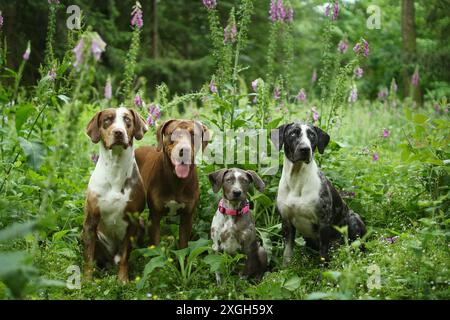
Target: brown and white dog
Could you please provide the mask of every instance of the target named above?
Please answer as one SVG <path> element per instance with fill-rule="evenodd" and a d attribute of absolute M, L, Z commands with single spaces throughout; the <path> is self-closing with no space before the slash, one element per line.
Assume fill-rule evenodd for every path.
<path fill-rule="evenodd" d="M 119 264 L 118 279 L 124 282 L 128 282 L 128 259 L 131 248 L 131 238 L 138 233 L 138 225 L 130 219 L 129 214 L 142 212 L 145 207 L 145 195 L 144 188 L 135 159 L 133 147 L 133 138 L 140 140 L 148 129 L 144 120 L 133 110 L 121 107 L 116 109 L 110 108 L 97 113 L 88 124 L 86 131 L 93 143 L 101 142 L 99 148 L 99 157 L 88 186 L 82 239 L 84 244 L 85 276 L 88 280 L 92 278 L 95 261 L 98 266 L 106 266 L 113 263 Z"/>
<path fill-rule="evenodd" d="M 160 241 L 160 221 L 165 214 L 180 214 L 179 240 L 179 248 L 186 248 L 191 234 L 194 213 L 199 197 L 199 186 L 194 158 L 198 151 L 205 148 L 209 139 L 209 132 L 206 126 L 197 121 L 172 119 L 164 122 L 157 130 L 157 137 L 158 147 L 143 146 L 136 150 L 136 158 L 146 191 L 151 223 L 149 230 L 151 244 L 158 245 Z"/>
<path fill-rule="evenodd" d="M 232 255 L 242 251 L 246 256 L 246 261 L 243 275 L 250 277 L 261 278 L 267 267 L 267 255 L 264 247 L 260 246 L 257 240 L 255 225 L 249 208 L 249 204 L 247 198 L 247 193 L 252 182 L 261 193 L 265 189 L 265 184 L 261 179 L 254 171 L 248 170 L 247 171 L 235 168 L 222 169 L 212 173 L 208 176 L 213 188 L 213 190 L 216 194 L 222 187 L 223 191 L 223 197 L 220 201 L 211 226 L 211 237 L 213 241 L 213 250 L 217 252 L 222 251 Z M 216 273 L 217 284 L 221 283 L 220 273 Z"/>

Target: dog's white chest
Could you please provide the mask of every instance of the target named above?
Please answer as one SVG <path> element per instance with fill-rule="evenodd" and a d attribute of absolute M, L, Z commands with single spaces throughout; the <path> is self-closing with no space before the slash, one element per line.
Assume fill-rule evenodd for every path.
<path fill-rule="evenodd" d="M 319 235 L 315 229 L 318 223 L 317 208 L 321 186 L 317 168 L 315 164 L 310 168 L 302 172 L 292 174 L 292 170 L 289 170 L 289 162 L 286 169 L 286 162 L 280 182 L 277 200 L 277 205 L 283 219 L 287 219 L 304 237 L 315 238 Z"/>
<path fill-rule="evenodd" d="M 232 216 L 225 215 L 217 211 L 212 221 L 211 230 L 211 237 L 213 241 L 213 251 L 223 251 L 229 254 L 234 254 L 242 250 L 242 244 L 240 238 L 238 238 L 238 228 Z"/>
<path fill-rule="evenodd" d="M 126 234 L 128 224 L 125 220 L 125 209 L 130 199 L 132 188 L 124 186 L 124 179 L 120 177 L 120 173 L 115 176 L 110 174 L 106 174 L 105 170 L 101 168 L 95 169 L 89 184 L 89 191 L 95 193 L 97 200 L 97 205 L 101 216 L 97 232 L 100 240 L 112 254 L 117 250 L 117 246 L 122 242 Z"/>

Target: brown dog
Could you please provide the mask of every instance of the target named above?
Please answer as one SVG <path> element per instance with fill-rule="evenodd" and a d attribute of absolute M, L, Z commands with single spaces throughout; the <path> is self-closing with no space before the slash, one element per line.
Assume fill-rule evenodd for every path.
<path fill-rule="evenodd" d="M 179 248 L 187 247 L 192 228 L 193 216 L 199 197 L 199 190 L 198 179 L 194 159 L 196 154 L 200 149 L 204 150 L 209 140 L 209 131 L 204 125 L 197 121 L 171 119 L 161 124 L 157 131 L 157 137 L 158 147 L 140 147 L 135 151 L 137 161 L 147 195 L 147 201 L 150 212 L 151 225 L 149 229 L 151 244 L 158 245 L 160 241 L 160 220 L 167 212 L 180 214 L 179 243 Z"/>
<path fill-rule="evenodd" d="M 110 108 L 97 113 L 88 124 L 86 131 L 94 144 L 100 142 L 99 158 L 88 185 L 82 241 L 84 245 L 85 277 L 89 280 L 92 276 L 95 261 L 100 266 L 104 266 L 114 263 L 119 264 L 119 279 L 124 282 L 128 282 L 128 259 L 131 248 L 131 238 L 138 233 L 138 225 L 130 219 L 129 214 L 142 212 L 145 207 L 145 193 L 142 181 L 135 159 L 133 148 L 133 138 L 140 140 L 147 130 L 146 122 L 133 110 L 121 107 L 116 109 Z"/>

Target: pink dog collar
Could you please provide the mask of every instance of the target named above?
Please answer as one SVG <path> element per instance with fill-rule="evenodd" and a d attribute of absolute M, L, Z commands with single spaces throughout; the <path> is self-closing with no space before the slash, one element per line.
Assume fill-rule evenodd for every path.
<path fill-rule="evenodd" d="M 222 214 L 234 216 L 246 214 L 250 211 L 250 206 L 248 200 L 242 209 L 240 210 L 235 210 L 223 207 L 223 200 L 222 198 L 219 202 L 218 209 Z"/>

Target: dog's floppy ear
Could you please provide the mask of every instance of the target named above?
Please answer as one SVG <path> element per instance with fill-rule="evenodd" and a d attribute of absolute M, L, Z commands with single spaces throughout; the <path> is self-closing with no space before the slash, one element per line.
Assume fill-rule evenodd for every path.
<path fill-rule="evenodd" d="M 162 150 L 163 146 L 164 132 L 165 128 L 172 122 L 176 120 L 177 119 L 170 119 L 168 120 L 167 120 L 160 125 L 157 130 L 157 142 L 158 144 L 157 149 L 158 151 Z"/>
<path fill-rule="evenodd" d="M 92 142 L 96 144 L 97 143 L 100 141 L 100 137 L 99 120 L 100 116 L 102 112 L 100 111 L 91 119 L 86 128 L 86 132 L 89 137 L 91 138 Z"/>
<path fill-rule="evenodd" d="M 202 138 L 201 143 L 202 141 L 202 151 L 204 151 L 209 142 L 210 138 L 210 132 L 209 130 L 202 122 L 198 121 L 194 121 L 195 125 L 197 125 L 200 129 L 202 133 Z"/>
<path fill-rule="evenodd" d="M 285 124 L 280 126 L 275 130 L 276 131 L 271 132 L 271 140 L 275 147 L 279 150 L 281 150 L 282 147 L 284 142 L 284 135 L 285 129 L 291 124 Z"/>
<path fill-rule="evenodd" d="M 144 134 L 148 131 L 148 127 L 145 120 L 139 113 L 132 109 L 128 109 L 132 114 L 134 118 L 134 135 L 135 139 L 140 140 L 143 138 Z"/>
<path fill-rule="evenodd" d="M 263 181 L 258 175 L 255 171 L 251 170 L 246 170 L 247 174 L 248 173 L 257 189 L 257 190 L 261 192 L 264 191 L 265 187 L 265 183 Z"/>
<path fill-rule="evenodd" d="M 225 168 L 224 168 L 211 173 L 208 176 L 209 180 L 212 185 L 213 189 L 213 192 L 216 193 L 221 189 L 223 182 L 223 178 L 226 173 L 229 170 Z"/>
<path fill-rule="evenodd" d="M 325 149 L 328 144 L 330 140 L 330 136 L 324 131 L 318 127 L 314 126 L 318 139 L 317 147 L 320 154 L 323 154 Z"/>

